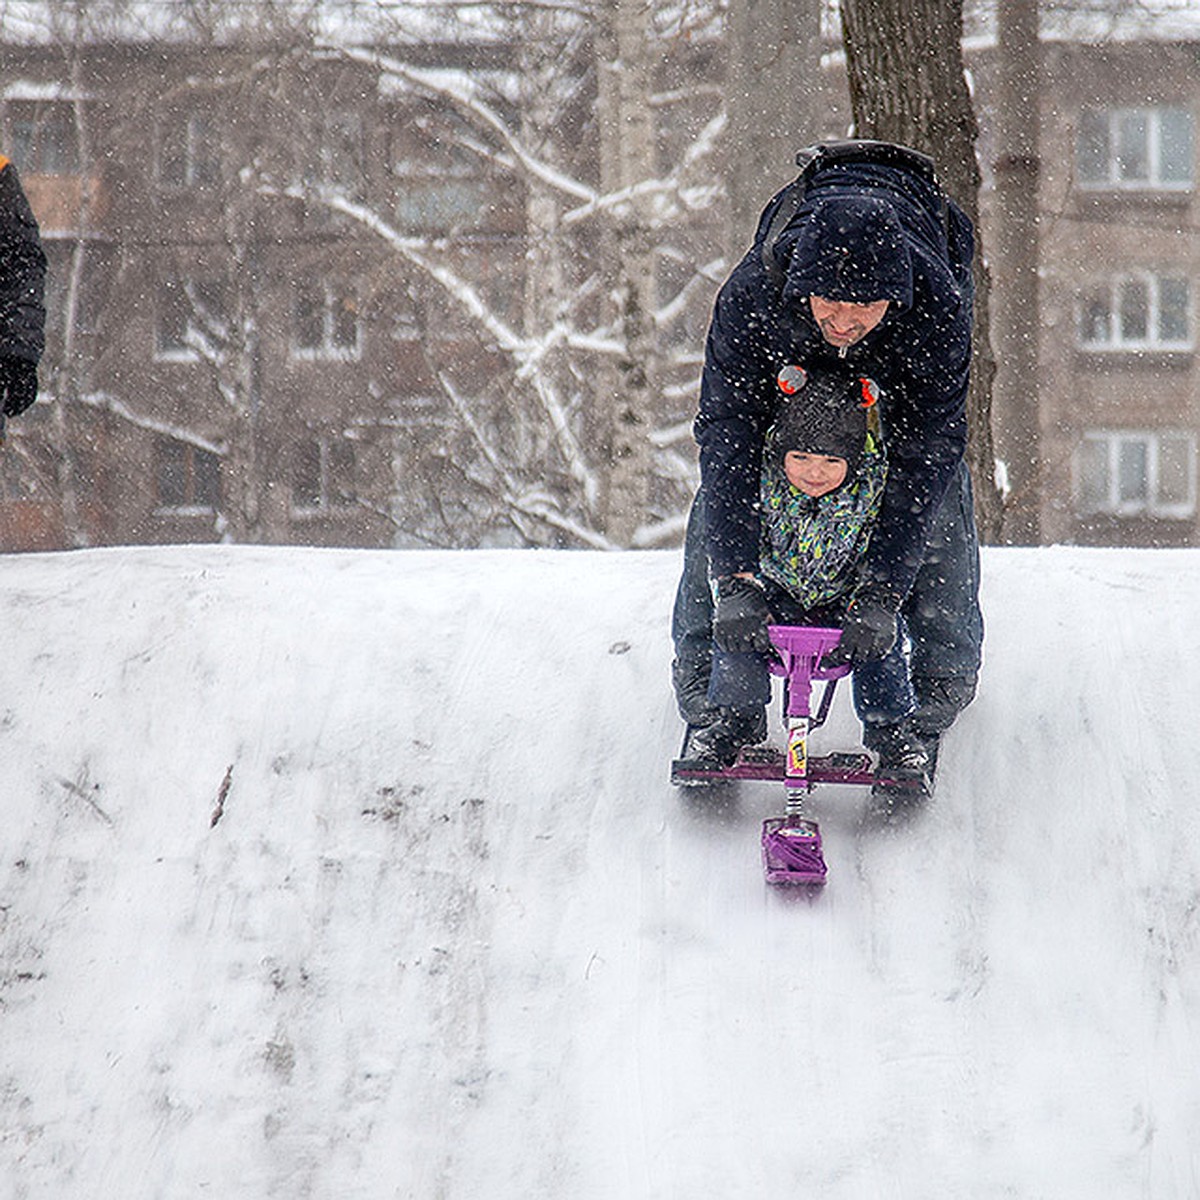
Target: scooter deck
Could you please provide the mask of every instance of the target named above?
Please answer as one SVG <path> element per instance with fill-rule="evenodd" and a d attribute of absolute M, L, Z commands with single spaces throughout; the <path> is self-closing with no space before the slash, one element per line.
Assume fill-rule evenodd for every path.
<path fill-rule="evenodd" d="M 774 747 L 759 746 L 744 748 L 735 763 L 724 768 L 686 757 L 672 761 L 671 782 L 677 786 L 710 785 L 714 783 L 742 781 L 783 782 L 788 779 L 784 751 Z M 872 786 L 877 781 L 869 755 L 864 752 L 840 752 L 807 758 L 806 780 L 812 784 L 824 783 Z"/>

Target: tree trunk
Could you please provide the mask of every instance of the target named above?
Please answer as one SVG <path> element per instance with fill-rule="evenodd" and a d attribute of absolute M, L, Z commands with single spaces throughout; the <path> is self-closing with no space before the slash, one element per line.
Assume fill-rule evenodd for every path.
<path fill-rule="evenodd" d="M 525 186 L 525 247 L 523 283 L 523 332 L 528 339 L 550 339 L 569 308 L 578 281 L 570 276 L 572 242 L 562 223 L 563 205 L 561 194 L 543 180 L 531 175 Z M 521 44 L 519 120 L 522 145 L 539 160 L 555 162 L 555 140 L 569 102 L 564 98 L 574 81 L 558 55 L 565 40 L 555 35 L 559 15 L 547 10 L 526 16 L 512 34 Z M 517 461 L 535 461 L 552 455 L 557 445 L 535 413 L 514 424 L 514 456 Z M 538 369 L 545 387 L 566 398 L 576 386 L 568 356 L 552 352 L 543 357 Z M 580 483 L 585 510 L 594 511 L 600 497 L 594 474 L 583 471 L 578 463 L 566 461 L 562 470 Z M 569 450 L 560 444 L 557 448 L 569 459 Z"/>
<path fill-rule="evenodd" d="M 62 321 L 62 348 L 58 366 L 51 375 L 52 407 L 51 431 L 56 453 L 56 479 L 61 506 L 64 537 L 67 544 L 76 548 L 86 546 L 89 539 L 83 524 L 78 497 L 78 467 L 72 445 L 68 408 L 76 403 L 83 389 L 81 379 L 82 363 L 78 352 L 77 337 L 81 306 L 81 291 L 91 231 L 94 168 L 89 127 L 85 118 L 79 40 L 73 39 L 67 49 L 72 101 L 72 113 L 79 157 L 79 203 L 74 215 L 76 236 L 72 249 L 64 296 L 64 309 Z"/>
<path fill-rule="evenodd" d="M 996 260 L 1004 286 L 996 288 L 996 344 L 999 358 L 995 392 L 996 428 L 1000 459 L 1006 464 L 1009 489 L 1004 518 L 1004 541 L 1014 544 L 1037 544 L 1040 540 L 1040 440 L 1038 390 L 1038 341 L 1040 325 L 1038 291 L 1038 102 L 1040 79 L 1037 0 L 1000 0 L 997 11 L 1000 72 L 997 157 L 994 165 L 996 182 Z"/>
<path fill-rule="evenodd" d="M 814 142 L 819 131 L 820 63 L 820 0 L 741 0 L 729 7 L 730 55 L 726 92 L 729 117 L 729 163 L 727 174 L 732 234 L 731 259 L 739 257 L 751 242 L 760 212 L 771 196 L 795 176 L 794 152 Z"/>
<path fill-rule="evenodd" d="M 632 191 L 637 184 L 654 179 L 656 163 L 653 109 L 647 102 L 653 84 L 648 6 L 641 0 L 607 0 L 601 17 L 598 40 L 601 188 L 606 197 L 620 196 L 601 251 L 613 331 L 621 349 L 615 360 L 604 363 L 600 371 L 599 402 L 607 417 L 603 459 L 606 475 L 600 525 L 608 540 L 617 546 L 628 547 L 646 516 L 651 456 L 649 414 L 653 411 L 655 346 L 655 235 L 647 202 Z"/>
<path fill-rule="evenodd" d="M 965 79 L 961 52 L 962 0 L 843 0 L 840 11 L 856 135 L 904 143 L 934 156 L 943 185 L 978 227 L 980 174 L 975 152 L 978 128 Z M 1002 503 L 996 484 L 991 417 L 991 389 L 996 367 L 990 343 L 990 278 L 981 247 L 977 246 L 974 269 L 975 299 L 972 375 L 968 404 L 970 439 L 967 455 L 974 482 L 976 512 L 981 538 L 993 542 L 1000 536 Z"/>

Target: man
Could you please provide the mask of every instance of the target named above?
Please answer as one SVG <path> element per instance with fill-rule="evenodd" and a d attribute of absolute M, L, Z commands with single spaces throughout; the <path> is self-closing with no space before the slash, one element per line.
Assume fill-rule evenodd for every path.
<path fill-rule="evenodd" d="M 940 191 L 930 159 L 906 148 L 878 142 L 830 143 L 798 156 L 806 169 L 764 211 L 754 245 L 721 288 L 710 323 L 695 431 L 700 448 L 701 489 L 689 523 L 684 570 L 672 618 L 676 657 L 672 672 L 681 713 L 691 725 L 708 726 L 745 719 L 706 700 L 712 641 L 731 654 L 763 648 L 769 614 L 757 576 L 759 549 L 758 481 L 765 433 L 796 369 L 838 360 L 878 382 L 889 471 L 880 512 L 833 658 L 854 665 L 881 660 L 905 636 L 911 644 L 910 672 L 916 708 L 900 722 L 860 708 L 865 744 L 879 755 L 881 776 L 926 778 L 932 772 L 941 735 L 973 697 L 981 658 L 982 620 L 978 605 L 978 544 L 964 455 L 967 441 L 966 403 L 971 349 L 973 232 L 966 216 Z M 709 578 L 717 582 L 714 611 Z"/>
<path fill-rule="evenodd" d="M 41 244 L 38 226 L 20 183 L 15 165 L 0 154 L 0 432 L 3 427 L 3 419 L 21 414 L 36 400 L 38 387 L 37 368 L 44 345 L 45 310 L 43 304 L 46 259 Z"/>

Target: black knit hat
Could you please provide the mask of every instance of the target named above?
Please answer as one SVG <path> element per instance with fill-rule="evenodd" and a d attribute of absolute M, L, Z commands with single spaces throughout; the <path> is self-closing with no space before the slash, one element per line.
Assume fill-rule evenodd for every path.
<path fill-rule="evenodd" d="M 810 369 L 803 387 L 783 404 L 777 415 L 773 435 L 774 452 L 781 467 L 788 451 L 842 457 L 848 464 L 847 479 L 851 479 L 857 470 L 864 452 L 868 429 L 867 410 L 876 393 L 873 383 L 855 375 L 821 369 Z"/>
<path fill-rule="evenodd" d="M 893 206 L 885 199 L 868 196 L 847 196 L 828 199 L 816 205 L 795 241 L 788 269 L 785 296 L 790 300 L 805 300 L 814 294 L 827 300 L 866 304 L 883 300 L 903 309 L 912 304 L 912 262 L 906 239 Z"/>

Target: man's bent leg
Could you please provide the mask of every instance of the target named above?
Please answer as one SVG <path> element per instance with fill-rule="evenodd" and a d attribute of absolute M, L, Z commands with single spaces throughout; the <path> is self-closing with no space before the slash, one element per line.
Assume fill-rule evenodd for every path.
<path fill-rule="evenodd" d="M 713 707 L 713 720 L 693 732 L 688 741 L 688 758 L 724 767 L 734 763 L 743 747 L 761 742 L 767 733 L 766 708 L 771 696 L 769 660 L 767 655 L 753 652 L 730 653 L 714 647 L 709 699 Z"/>
<path fill-rule="evenodd" d="M 901 617 L 896 644 L 884 658 L 857 666 L 853 674 L 855 709 L 863 725 L 863 744 L 877 755 L 877 780 L 872 794 L 887 798 L 889 808 L 898 795 L 913 797 L 930 794 L 935 763 L 934 751 L 912 723 L 916 700 L 910 678 L 905 623 Z"/>
<path fill-rule="evenodd" d="M 937 514 L 924 561 L 902 609 L 911 641 L 911 678 L 918 705 L 912 721 L 917 730 L 935 740 L 974 698 L 982 655 L 983 621 L 979 603 L 980 562 L 970 477 L 964 462 L 960 466 Z"/>
<path fill-rule="evenodd" d="M 713 601 L 709 579 L 705 526 L 702 501 L 699 493 L 691 506 L 685 539 L 683 567 L 676 594 L 672 616 L 672 637 L 675 653 L 672 669 L 672 681 L 680 716 L 691 726 L 709 725 L 717 716 L 716 708 L 707 699 L 713 657 L 712 637 Z"/>
<path fill-rule="evenodd" d="M 864 663 L 855 668 L 852 677 L 853 696 L 855 711 L 863 725 L 865 744 L 872 748 L 873 732 L 883 727 L 898 725 L 916 709 L 916 701 L 910 680 L 902 619 L 896 644 L 882 659 Z"/>

